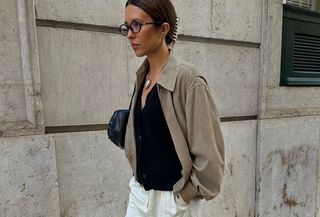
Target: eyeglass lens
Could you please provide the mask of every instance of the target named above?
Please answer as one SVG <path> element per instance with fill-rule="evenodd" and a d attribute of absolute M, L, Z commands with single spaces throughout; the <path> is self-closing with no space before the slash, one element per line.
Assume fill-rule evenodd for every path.
<path fill-rule="evenodd" d="M 121 25 L 119 31 L 120 29 L 120 33 L 124 36 L 127 36 L 128 34 L 129 29 L 134 33 L 138 33 L 140 31 L 141 27 L 142 24 L 136 21 L 132 21 L 130 25 L 126 24 L 123 24 Z"/>

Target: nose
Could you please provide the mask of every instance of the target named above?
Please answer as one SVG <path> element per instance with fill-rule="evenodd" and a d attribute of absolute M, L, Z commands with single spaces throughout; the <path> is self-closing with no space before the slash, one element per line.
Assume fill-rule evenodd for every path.
<path fill-rule="evenodd" d="M 128 32 L 127 38 L 130 39 L 132 39 L 134 37 L 134 33 L 130 30 L 132 29 L 129 29 Z"/>

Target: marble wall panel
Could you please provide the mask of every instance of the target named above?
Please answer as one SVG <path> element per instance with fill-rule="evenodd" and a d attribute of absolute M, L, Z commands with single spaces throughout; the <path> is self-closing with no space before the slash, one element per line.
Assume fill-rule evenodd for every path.
<path fill-rule="evenodd" d="M 211 17 L 212 21 L 212 28 L 211 30 L 213 38 L 219 38 L 231 40 L 242 41 L 246 41 L 258 43 L 262 42 L 260 34 L 261 30 L 261 8 L 262 0 L 251 0 L 247 1 L 237 0 L 211 0 L 211 7 L 212 13 Z M 192 1 L 195 7 L 197 1 Z M 189 12 L 192 13 L 192 11 Z"/>
<path fill-rule="evenodd" d="M 0 84 L 8 84 L 16 83 L 23 80 L 21 69 L 21 60 L 20 41 L 18 21 L 17 12 L 17 8 L 16 1 L 1 1 L 0 4 L 0 30 L 1 28 L 0 37 Z"/>
<path fill-rule="evenodd" d="M 256 137 L 257 121 L 244 121 L 242 122 L 228 122 L 222 123 L 222 128 L 225 141 L 225 175 L 221 191 L 217 198 L 204 203 L 204 217 L 221 216 L 229 217 L 240 216 L 244 216 L 253 217 L 255 208 L 255 168 L 256 160 L 255 156 L 256 150 Z"/>
<path fill-rule="evenodd" d="M 56 163 L 55 152 L 55 143 L 51 136 L 32 136 L 28 137 L 22 137 L 0 138 L 0 211 L 0 216 L 5 217 L 19 217 L 23 216 L 28 217 L 40 216 L 55 217 L 59 217 L 59 206 L 58 189 Z"/>
<path fill-rule="evenodd" d="M 246 1 L 236 0 L 205 0 L 201 1 L 183 0 L 173 0 L 178 15 L 181 19 L 180 33 L 188 35 L 223 39 L 258 43 L 260 42 L 261 16 L 261 0 L 252 0 Z M 62 21 L 117 27 L 123 22 L 124 6 L 126 1 L 96 0 L 90 2 L 73 0 L 64 1 L 36 0 L 37 18 Z"/>
<path fill-rule="evenodd" d="M 0 122 L 26 120 L 25 108 L 26 108 L 25 104 L 23 84 L 23 77 L 22 72 L 20 42 L 19 30 L 17 14 L 17 6 L 15 1 L 0 1 L 0 26 L 1 30 L 0 35 L 0 105 Z"/>
<path fill-rule="evenodd" d="M 135 76 L 135 72 L 144 59 L 135 57 L 126 39 L 114 34 L 38 27 L 40 61 L 42 85 L 42 93 L 44 104 L 44 111 L 46 126 L 56 126 L 90 124 L 103 124 L 107 116 L 109 117 L 114 109 L 128 106 Z M 259 50 L 255 48 L 250 48 L 194 42 L 178 42 L 175 48 L 175 53 L 183 59 L 199 67 L 199 71 L 206 76 L 216 96 L 216 102 L 222 117 L 256 115 L 257 109 L 258 73 Z"/>
<path fill-rule="evenodd" d="M 282 1 L 274 0 L 269 0 L 267 4 L 265 9 L 267 12 L 266 17 L 267 21 L 264 26 L 266 30 L 263 37 L 268 40 L 266 45 L 267 47 L 267 60 L 266 64 L 267 70 L 267 87 L 278 87 L 280 83 L 281 56 L 282 44 L 282 26 L 283 18 L 282 20 L 283 12 L 283 6 Z"/>
<path fill-rule="evenodd" d="M 46 126 L 80 125 L 85 124 L 101 124 L 105 123 L 115 109 L 128 107 L 130 98 L 128 88 L 127 61 L 127 45 L 125 40 L 119 36 L 114 34 L 92 32 L 71 30 L 47 28 L 39 27 L 38 31 L 40 62 L 41 75 L 42 95 L 44 107 L 44 115 Z"/>
<path fill-rule="evenodd" d="M 96 0 L 90 1 L 80 0 L 65 0 L 61 1 L 41 0 L 35 0 L 36 9 L 37 13 L 37 18 L 44 19 L 61 21 L 65 21 L 77 23 L 84 23 L 98 25 L 115 26 L 119 26 L 123 21 L 124 8 L 126 0 L 119 0 L 115 1 L 111 0 Z"/>
<path fill-rule="evenodd" d="M 319 194 L 317 190 L 319 187 L 319 171 L 320 123 L 319 115 L 312 117 L 288 118 L 264 120 L 260 120 L 259 125 L 258 154 L 258 188 L 257 207 L 258 215 L 263 217 L 280 216 L 317 216 Z"/>
<path fill-rule="evenodd" d="M 265 11 L 263 23 L 264 30 L 263 31 L 263 37 L 264 39 L 262 49 L 263 55 L 262 64 L 263 68 L 261 78 L 263 78 L 260 86 L 261 88 L 261 95 L 259 104 L 262 105 L 260 114 L 262 118 L 269 118 L 286 117 L 301 116 L 320 115 L 320 87 L 286 87 L 284 86 L 280 87 L 281 67 L 282 24 L 283 8 L 282 2 L 277 0 L 271 0 L 264 4 Z"/>
<path fill-rule="evenodd" d="M 59 185 L 59 191 L 61 206 L 61 216 L 93 216 L 100 217 L 104 216 L 115 217 L 124 216 L 128 200 L 129 191 L 128 184 L 131 174 L 131 170 L 123 151 L 116 147 L 106 139 L 106 131 L 96 132 L 69 133 L 53 135 L 55 140 L 57 153 L 57 165 Z M 219 216 L 248 216 L 252 217 L 254 212 L 255 178 L 255 155 L 256 133 L 256 121 L 243 121 L 245 122 L 225 123 L 221 124 L 225 140 L 226 148 L 226 172 L 221 193 L 218 197 L 211 201 L 204 203 L 204 217 Z"/>
<path fill-rule="evenodd" d="M 264 117 L 266 118 L 289 117 L 295 116 L 318 115 L 320 114 L 320 91 L 319 87 L 279 87 L 275 88 L 269 87 L 271 88 L 267 88 L 266 97 L 266 103 Z"/>
<path fill-rule="evenodd" d="M 248 48 L 209 43 L 193 42 L 178 41 L 174 49 L 175 55 L 179 58 L 192 64 L 199 68 L 199 72 L 205 76 L 215 96 L 215 101 L 217 105 L 219 112 L 222 117 L 244 116 L 257 115 L 258 84 L 259 80 L 259 49 L 255 48 Z M 143 60 L 143 58 L 136 58 L 131 48 L 128 48 L 128 66 L 130 81 L 133 81 L 135 77 L 135 72 L 139 67 Z"/>
<path fill-rule="evenodd" d="M 106 131 L 98 132 L 71 133 L 61 134 L 56 134 L 54 137 L 56 144 L 58 176 L 61 211 L 61 216 L 69 217 L 73 216 L 84 217 L 90 216 L 103 217 L 115 217 L 124 216 L 128 200 L 129 185 L 128 187 L 129 179 L 132 177 L 127 160 L 125 159 L 124 152 L 107 140 Z"/>
<path fill-rule="evenodd" d="M 25 91 L 24 86 L 23 84 L 17 85 L 0 84 L 0 123 L 3 122 L 10 122 L 23 121 L 27 119 L 26 114 L 26 108 Z"/>
<path fill-rule="evenodd" d="M 0 26 L 1 30 L 0 35 L 0 120 L 0 136 L 4 136 L 25 135 L 42 133 L 43 126 L 41 94 L 37 87 L 40 83 L 38 67 L 38 55 L 36 46 L 35 27 L 35 21 L 33 0 L 27 0 L 25 1 L 1 1 L 0 6 Z"/>
<path fill-rule="evenodd" d="M 172 1 L 175 7 L 176 12 L 180 19 L 179 26 L 179 33 L 182 34 L 194 36 L 199 36 L 211 38 L 212 36 L 212 18 L 211 20 L 212 12 L 212 5 L 211 0 L 203 0 L 198 2 L 190 0 L 174 0 Z"/>
<path fill-rule="evenodd" d="M 255 48 L 248 48 L 216 44 L 192 42 L 178 42 L 175 48 L 177 54 L 184 60 L 193 64 L 199 68 L 199 72 L 203 74 L 207 79 L 216 96 L 216 103 L 222 117 L 256 115 L 257 111 L 258 86 L 259 74 L 259 49 Z"/>

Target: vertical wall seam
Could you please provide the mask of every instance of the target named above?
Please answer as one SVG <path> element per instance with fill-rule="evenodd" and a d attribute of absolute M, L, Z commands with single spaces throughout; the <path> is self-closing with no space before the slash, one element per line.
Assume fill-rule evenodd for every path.
<path fill-rule="evenodd" d="M 254 215 L 257 217 L 259 216 L 259 199 L 260 177 L 260 141 L 261 123 L 264 115 L 263 114 L 265 110 L 266 96 L 266 91 L 267 79 L 266 75 L 268 67 L 268 57 L 267 53 L 268 49 L 268 0 L 260 0 L 261 14 L 261 24 L 260 39 L 261 43 L 260 50 L 260 71 L 259 76 L 258 101 L 257 105 L 258 107 L 258 118 L 256 132 L 256 145 L 255 168 L 255 184 Z"/>

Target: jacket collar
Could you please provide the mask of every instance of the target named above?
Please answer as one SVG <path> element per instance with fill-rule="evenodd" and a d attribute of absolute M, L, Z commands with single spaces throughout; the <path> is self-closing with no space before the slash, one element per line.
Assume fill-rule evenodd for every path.
<path fill-rule="evenodd" d="M 178 61 L 176 59 L 174 55 L 174 53 L 171 49 L 170 55 L 169 53 L 168 61 L 161 74 L 157 83 L 163 87 L 164 88 L 172 92 L 174 91 L 177 76 L 179 67 Z M 137 72 L 138 86 L 138 87 L 142 86 L 140 84 L 142 83 L 145 76 L 148 71 L 149 67 L 149 63 L 147 59 L 145 59 L 143 63 L 140 67 Z"/>

